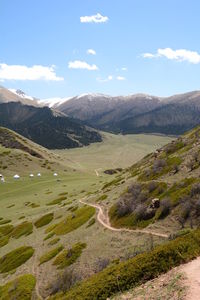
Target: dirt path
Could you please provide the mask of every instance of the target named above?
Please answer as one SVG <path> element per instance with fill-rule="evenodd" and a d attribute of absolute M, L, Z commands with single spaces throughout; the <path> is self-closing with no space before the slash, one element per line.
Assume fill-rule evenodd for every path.
<path fill-rule="evenodd" d="M 39 270 L 38 261 L 36 253 L 34 253 L 34 258 L 32 268 L 32 273 L 35 277 L 36 278 L 35 293 L 38 300 L 42 299 L 41 300 L 45 299 L 44 298 L 40 293 L 39 284 Z"/>
<path fill-rule="evenodd" d="M 182 266 L 181 265 L 181 270 L 186 276 L 186 284 L 188 288 L 188 290 L 185 300 L 199 300 L 200 298 L 200 257 L 198 257 L 198 258 Z"/>
<path fill-rule="evenodd" d="M 99 177 L 99 174 L 97 169 L 95 169 L 96 176 Z"/>
<path fill-rule="evenodd" d="M 79 200 L 80 202 L 80 203 L 96 208 L 98 211 L 97 218 L 98 222 L 104 226 L 106 228 L 113 231 L 118 232 L 134 232 L 138 233 L 149 234 L 160 237 L 164 238 L 168 238 L 168 236 L 169 235 L 165 234 L 154 232 L 151 230 L 138 230 L 140 229 L 133 230 L 125 228 L 116 228 L 111 226 L 109 221 L 109 217 L 106 215 L 104 213 L 100 205 L 96 204 L 88 203 L 83 200 Z"/>

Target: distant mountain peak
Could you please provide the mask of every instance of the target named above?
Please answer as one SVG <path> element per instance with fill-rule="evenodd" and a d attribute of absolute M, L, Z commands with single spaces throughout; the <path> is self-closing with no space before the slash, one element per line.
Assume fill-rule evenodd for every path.
<path fill-rule="evenodd" d="M 9 89 L 9 91 L 22 98 L 31 100 L 35 100 L 36 98 L 33 97 L 28 95 L 23 91 L 19 89 Z"/>

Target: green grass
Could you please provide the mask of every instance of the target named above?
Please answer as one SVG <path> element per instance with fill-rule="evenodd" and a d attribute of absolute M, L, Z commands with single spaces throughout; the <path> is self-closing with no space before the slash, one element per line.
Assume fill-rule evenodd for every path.
<path fill-rule="evenodd" d="M 1 226 L 0 229 L 0 235 L 4 235 L 5 236 L 10 234 L 13 230 L 14 226 L 12 225 L 3 225 L 5 226 Z"/>
<path fill-rule="evenodd" d="M 106 200 L 108 197 L 108 195 L 104 194 L 100 196 L 97 200 L 97 202 L 100 202 Z"/>
<path fill-rule="evenodd" d="M 160 136 L 140 134 L 122 135 L 115 135 L 108 133 L 102 133 L 104 138 L 102 143 L 95 143 L 90 145 L 86 147 L 74 149 L 60 150 L 54 151 L 65 159 L 67 165 L 78 170 L 82 171 L 90 172 L 95 175 L 95 169 L 103 168 L 99 171 L 100 175 L 103 170 L 116 168 L 120 167 L 124 168 L 128 167 L 141 159 L 146 155 L 154 151 L 158 148 L 166 144 L 172 140 L 172 138 L 165 136 Z M 95 159 L 91 159 L 91 157 L 95 157 Z"/>
<path fill-rule="evenodd" d="M 54 215 L 53 213 L 48 213 L 50 214 L 47 214 L 38 219 L 34 224 L 37 228 L 43 227 L 44 226 L 50 223 L 53 219 Z"/>
<path fill-rule="evenodd" d="M 93 218 L 89 220 L 87 227 L 88 228 L 95 224 L 96 221 L 95 218 Z"/>
<path fill-rule="evenodd" d="M 75 230 L 81 226 L 89 220 L 95 213 L 95 208 L 86 206 L 85 206 L 81 208 L 76 210 L 77 211 L 73 212 L 73 215 L 69 216 L 64 220 L 57 224 L 51 227 L 47 228 L 47 232 L 50 231 L 54 232 L 57 235 L 63 235 Z"/>
<path fill-rule="evenodd" d="M 47 244 L 50 246 L 54 245 L 60 241 L 60 237 L 59 239 L 58 237 L 53 239 Z"/>
<path fill-rule="evenodd" d="M 67 197 L 65 196 L 61 196 L 57 198 L 46 204 L 49 206 L 59 204 L 63 201 L 67 199 Z"/>
<path fill-rule="evenodd" d="M 124 216 L 119 216 L 118 214 L 117 203 L 114 203 L 111 207 L 109 211 L 109 216 L 111 223 L 113 226 L 118 228 L 122 227 L 126 227 L 131 229 L 144 228 L 151 224 L 155 222 L 156 218 L 155 216 L 151 216 L 148 220 L 144 216 L 144 219 L 138 219 L 136 213 L 133 212 L 125 214 Z M 152 199 L 156 197 L 161 198 L 159 199 L 163 198 L 163 195 L 166 194 L 167 189 L 167 185 L 165 182 L 152 181 L 148 182 L 145 182 L 141 183 L 141 194 L 143 194 L 146 196 L 146 200 L 142 202 L 148 207 L 150 204 Z M 130 200 L 132 197 L 131 193 L 129 193 L 129 189 L 127 189 L 120 195 L 125 198 Z M 152 190 L 148 188 L 152 186 L 153 184 L 153 186 Z"/>
<path fill-rule="evenodd" d="M 7 243 L 8 245 L 9 240 L 9 236 L 0 236 L 0 248 L 6 245 Z"/>
<path fill-rule="evenodd" d="M 137 220 L 136 215 L 133 213 L 126 215 L 122 217 L 118 217 L 117 212 L 117 207 L 115 203 L 110 209 L 109 212 L 109 216 L 112 226 L 117 228 L 124 227 L 132 229 L 143 228 L 147 227 L 149 225 L 153 222 L 154 222 L 154 218 L 153 218 L 146 220 Z"/>
<path fill-rule="evenodd" d="M 160 246 L 158 246 L 152 251 L 141 254 L 131 259 L 109 267 L 85 281 L 84 281 L 73 288 L 65 294 L 59 294 L 49 299 L 63 299 L 68 300 L 74 299 L 78 300 L 97 299 L 105 299 L 121 291 L 121 292 L 127 290 L 156 277 L 161 273 L 165 273 L 172 268 L 189 261 L 200 255 L 200 230 L 197 230 L 184 236 Z"/>
<path fill-rule="evenodd" d="M 34 251 L 33 247 L 23 246 L 21 247 L 16 249 L 8 253 L 2 257 L 0 259 L 0 273 L 5 273 L 15 269 L 23 264 L 33 255 Z"/>
<path fill-rule="evenodd" d="M 11 222 L 11 220 L 7 219 L 3 220 L 1 220 L 0 223 L 0 225 L 3 225 Z"/>
<path fill-rule="evenodd" d="M 44 241 L 48 240 L 49 239 L 55 235 L 55 233 L 53 232 L 51 232 L 45 236 Z"/>
<path fill-rule="evenodd" d="M 166 197 L 170 197 L 172 205 L 174 205 L 178 204 L 179 200 L 185 196 L 189 196 L 191 192 L 192 185 L 197 182 L 199 182 L 200 181 L 196 178 L 187 178 L 179 182 L 172 184 L 174 185 L 170 188 L 164 193 L 163 192 L 162 198 Z"/>
<path fill-rule="evenodd" d="M 56 256 L 57 254 L 63 250 L 63 246 L 61 246 L 63 245 L 59 246 L 42 255 L 40 258 L 40 265 L 46 262 L 47 262 Z"/>
<path fill-rule="evenodd" d="M 26 221 L 16 226 L 13 230 L 11 234 L 12 237 L 17 239 L 21 237 L 22 236 L 27 236 L 31 234 L 33 230 L 33 226 L 31 222 Z"/>
<path fill-rule="evenodd" d="M 35 287 L 36 281 L 35 277 L 34 276 L 30 274 L 26 274 L 15 279 L 14 280 L 7 283 L 3 286 L 0 286 L 0 299 L 5 300 L 9 300 L 13 299 L 20 300 L 28 300 L 32 299 L 32 293 Z"/>
<path fill-rule="evenodd" d="M 57 256 L 53 263 L 53 265 L 55 265 L 60 269 L 62 269 L 73 264 L 77 259 L 81 256 L 82 252 L 83 249 L 86 248 L 86 244 L 84 243 L 78 243 L 74 245 L 73 244 L 72 248 L 65 250 L 63 250 L 63 252 Z"/>
<path fill-rule="evenodd" d="M 105 184 L 102 189 L 104 190 L 105 189 L 112 186 L 117 186 L 120 182 L 122 179 L 123 178 L 117 178 Z"/>
<path fill-rule="evenodd" d="M 174 157 L 167 157 L 166 162 L 166 166 L 163 167 L 160 171 L 156 172 L 153 171 L 153 167 L 150 167 L 148 171 L 149 171 L 148 176 L 145 170 L 140 176 L 139 174 L 138 180 L 141 181 L 145 181 L 158 179 L 160 177 L 168 173 L 174 169 L 174 166 L 179 166 L 181 164 L 182 160 L 181 158 L 177 156 L 172 156 Z"/>

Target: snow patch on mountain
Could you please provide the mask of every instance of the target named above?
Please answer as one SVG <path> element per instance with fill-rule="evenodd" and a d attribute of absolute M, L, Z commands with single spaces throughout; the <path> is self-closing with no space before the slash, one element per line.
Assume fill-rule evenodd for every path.
<path fill-rule="evenodd" d="M 42 105 L 47 106 L 51 108 L 55 108 L 59 106 L 69 100 L 73 98 L 72 97 L 62 98 L 56 97 L 54 98 L 50 98 L 38 100 L 38 103 Z"/>
<path fill-rule="evenodd" d="M 18 96 L 24 99 L 35 100 L 35 98 L 31 96 L 25 94 L 22 90 L 18 89 L 17 90 L 15 89 L 9 89 L 9 91 Z"/>

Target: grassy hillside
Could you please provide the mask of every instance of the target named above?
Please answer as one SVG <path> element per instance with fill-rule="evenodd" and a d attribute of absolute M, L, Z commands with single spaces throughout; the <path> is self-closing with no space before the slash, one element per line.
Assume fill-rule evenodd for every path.
<path fill-rule="evenodd" d="M 199 226 L 200 222 L 199 200 L 200 192 L 200 182 L 199 178 L 200 172 L 200 129 L 196 128 L 178 139 L 163 147 L 158 151 L 148 156 L 127 170 L 133 179 L 132 183 L 125 189 L 113 204 L 109 210 L 109 214 L 111 222 L 114 226 L 123 226 L 131 228 L 146 227 L 150 225 L 152 228 L 160 224 L 173 224 L 173 226 L 189 227 L 193 228 Z"/>
<path fill-rule="evenodd" d="M 43 174 L 45 173 L 52 174 L 55 170 L 56 172 L 60 171 L 64 172 L 65 167 L 59 161 L 59 157 L 53 153 L 42 147 L 25 138 L 13 131 L 3 127 L 0 127 L 0 173 L 6 176 L 11 176 L 16 174 L 23 175 L 27 174 L 27 176 L 31 173 L 39 173 Z"/>
<path fill-rule="evenodd" d="M 98 215 L 98 219 L 106 230 L 112 230 L 113 234 L 120 233 L 124 235 L 137 233 L 150 238 L 148 245 L 148 250 L 153 250 L 139 255 L 138 254 L 144 251 L 144 248 L 131 254 L 125 258 L 134 257 L 124 262 L 122 258 L 116 262 L 115 259 L 106 269 L 99 273 L 94 275 L 80 284 L 73 287 L 67 292 L 63 289 L 59 288 L 62 292 L 55 295 L 52 299 L 105 299 L 118 292 L 132 288 L 167 271 L 173 267 L 188 261 L 200 254 L 199 243 L 199 229 L 195 230 L 200 224 L 200 205 L 199 201 L 200 193 L 200 127 L 198 127 L 152 153 L 148 155 L 138 162 L 130 167 L 114 175 L 110 175 L 110 180 L 107 179 L 98 194 L 87 200 L 88 205 L 95 205 L 102 208 Z M 161 246 L 155 247 L 156 243 L 154 239 L 156 234 L 161 234 L 165 233 L 167 238 L 162 242 L 166 242 Z M 161 237 L 158 241 L 161 244 Z M 119 231 L 114 231 L 117 227 Z M 167 239 L 171 241 L 166 243 Z"/>
<path fill-rule="evenodd" d="M 20 102 L 10 102 L 6 103 L 0 103 L 0 125 L 11 129 L 39 144 L 49 149 L 57 149 L 81 147 L 84 145 L 88 145 L 94 142 L 99 142 L 102 140 L 100 134 L 95 130 L 80 123 L 80 122 L 70 118 L 65 115 L 65 114 L 54 111 L 47 107 L 39 107 L 29 105 L 25 105 Z"/>
<path fill-rule="evenodd" d="M 38 297 L 43 298 L 66 287 L 60 285 L 70 276 L 69 288 L 72 283 L 88 277 L 93 274 L 98 272 L 114 260 L 125 259 L 135 253 L 139 253 L 151 248 L 152 239 L 147 234 L 131 233 L 123 234 L 119 232 L 114 233 L 104 228 L 96 219 L 95 209 L 84 205 L 79 200 L 84 198 L 105 203 L 108 198 L 102 189 L 108 182 L 115 179 L 115 175 L 110 175 L 103 173 L 106 169 L 119 166 L 123 168 L 136 161 L 138 157 L 150 152 L 168 141 L 168 137 L 138 136 L 115 136 L 107 134 L 102 144 L 95 144 L 86 148 L 76 149 L 70 152 L 66 150 L 53 153 L 9 130 L 1 127 L 1 165 L 6 166 L 0 172 L 6 177 L 6 183 L 0 183 L 0 262 L 4 261 L 6 257 L 12 257 L 18 252 L 23 259 L 12 270 L 0 274 L 0 294 L 5 295 L 16 295 L 26 293 L 16 282 L 23 280 L 25 274 L 33 274 L 29 285 L 27 281 L 27 299 L 31 299 L 29 292 Z M 152 243 L 156 245 L 163 242 L 164 238 L 155 236 Z M 26 261 L 26 251 L 21 254 L 22 249 L 31 249 L 31 254 Z M 42 177 L 29 178 L 30 173 L 36 174 L 41 171 Z M 10 292 L 9 286 L 17 285 L 16 294 Z M 16 173 L 22 176 L 17 182 L 12 177 Z M 58 177 L 53 177 L 53 171 L 58 172 Z M 0 263 L 0 269 L 6 267 Z M 34 289 L 34 279 L 37 283 Z M 96 168 L 99 173 L 95 172 Z"/>

